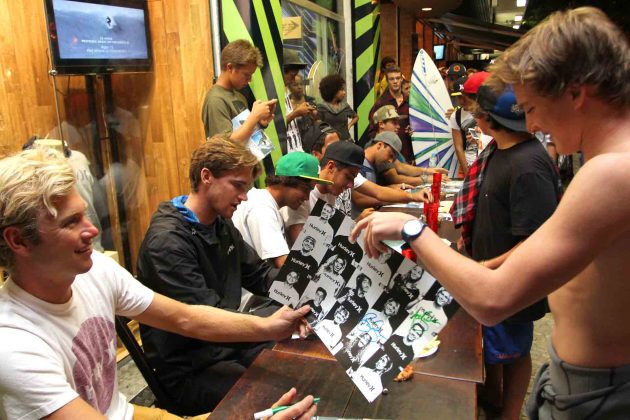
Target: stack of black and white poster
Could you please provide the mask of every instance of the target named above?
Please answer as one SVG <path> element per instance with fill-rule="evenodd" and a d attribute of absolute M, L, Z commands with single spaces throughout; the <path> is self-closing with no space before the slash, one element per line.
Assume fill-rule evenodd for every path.
<path fill-rule="evenodd" d="M 309 322 L 321 340 L 341 364 L 366 399 L 371 402 L 380 395 L 384 387 L 420 354 L 424 346 L 436 336 L 459 306 L 429 272 L 395 251 L 382 255 L 377 259 L 368 258 L 363 251 L 363 233 L 354 244 L 349 241 L 349 236 L 355 224 L 353 220 L 320 199 L 314 207 L 277 278 L 270 288 L 270 298 L 295 308 L 308 304 L 312 309 Z"/>

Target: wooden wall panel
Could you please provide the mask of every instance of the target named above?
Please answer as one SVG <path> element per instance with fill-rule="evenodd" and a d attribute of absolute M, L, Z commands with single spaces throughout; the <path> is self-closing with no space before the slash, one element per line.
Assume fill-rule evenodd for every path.
<path fill-rule="evenodd" d="M 54 105 L 53 88 L 47 73 L 49 68 L 47 52 L 48 48 L 44 10 L 42 1 L 28 0 L 30 1 L 0 1 L 0 155 L 4 156 L 16 151 L 33 134 L 43 135 L 56 125 L 56 115 Z"/>
<path fill-rule="evenodd" d="M 112 84 L 115 112 L 107 118 L 115 118 L 122 132 L 113 132 L 121 152 L 121 162 L 114 162 L 128 180 L 133 180 L 124 201 L 127 209 L 128 230 L 132 262 L 125 262 L 128 267 L 134 267 L 138 248 L 158 203 L 189 191 L 188 172 L 189 161 L 192 151 L 205 140 L 200 114 L 203 98 L 210 87 L 213 74 L 209 4 L 208 0 L 148 0 L 149 7 L 154 65 L 153 72 L 144 74 L 117 74 L 112 76 Z M 48 75 L 47 36 L 43 1 L 39 0 L 0 1 L 0 156 L 15 152 L 32 133 L 43 136 L 57 125 L 52 85 Z M 64 93 L 70 88 L 84 90 L 82 77 L 58 77 L 60 91 Z M 61 115 L 64 119 L 63 100 L 60 96 Z"/>

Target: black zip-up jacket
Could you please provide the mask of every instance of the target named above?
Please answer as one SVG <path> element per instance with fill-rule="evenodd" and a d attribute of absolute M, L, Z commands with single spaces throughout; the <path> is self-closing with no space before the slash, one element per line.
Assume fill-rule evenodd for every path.
<path fill-rule="evenodd" d="M 218 216 L 212 227 L 187 220 L 171 202 L 162 202 L 153 216 L 147 233 L 141 245 L 138 257 L 138 276 L 140 281 L 154 291 L 188 304 L 213 306 L 219 308 L 236 311 L 240 305 L 242 287 L 257 295 L 267 295 L 269 286 L 278 273 L 269 263 L 260 259 L 254 249 L 246 243 L 231 221 Z M 223 345 L 192 339 L 141 324 L 141 334 L 145 351 L 151 365 L 163 379 L 173 379 L 181 375 L 204 368 L 228 357 L 234 352 L 235 344 Z"/>

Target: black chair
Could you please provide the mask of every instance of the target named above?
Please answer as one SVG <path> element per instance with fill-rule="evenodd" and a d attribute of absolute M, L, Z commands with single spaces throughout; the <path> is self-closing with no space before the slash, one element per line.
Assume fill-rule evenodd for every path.
<path fill-rule="evenodd" d="M 128 326 L 129 319 L 121 316 L 116 316 L 116 329 L 117 333 L 154 395 L 156 399 L 155 405 L 170 412 L 175 411 L 175 403 L 169 396 L 156 374 L 154 370 L 150 365 L 142 348 Z"/>

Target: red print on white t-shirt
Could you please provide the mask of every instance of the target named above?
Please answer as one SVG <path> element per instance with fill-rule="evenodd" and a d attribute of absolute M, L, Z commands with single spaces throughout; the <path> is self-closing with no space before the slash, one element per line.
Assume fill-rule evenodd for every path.
<path fill-rule="evenodd" d="M 115 328 L 113 323 L 104 317 L 92 317 L 83 322 L 72 342 L 72 351 L 76 358 L 76 362 L 73 368 L 73 376 L 77 391 L 83 399 L 100 412 L 105 413 L 109 408 L 113 393 L 116 374 L 116 351 Z"/>

